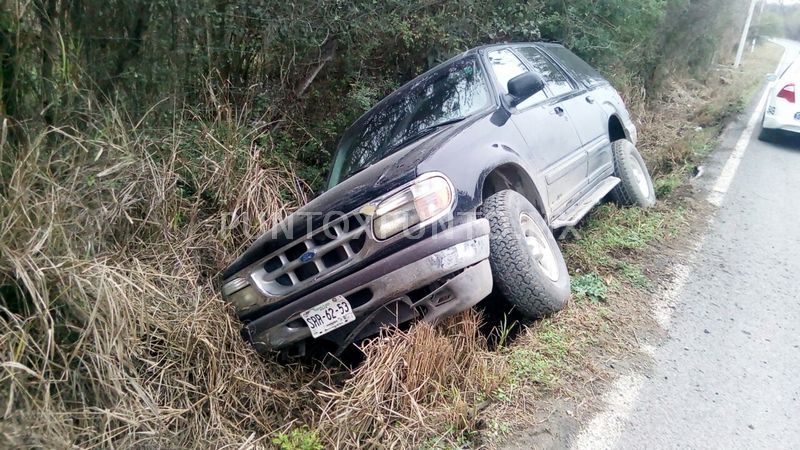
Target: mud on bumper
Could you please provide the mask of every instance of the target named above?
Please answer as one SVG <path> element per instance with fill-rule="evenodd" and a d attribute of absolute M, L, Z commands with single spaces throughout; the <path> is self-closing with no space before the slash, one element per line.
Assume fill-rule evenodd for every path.
<path fill-rule="evenodd" d="M 479 219 L 444 231 L 381 260 L 357 272 L 309 294 L 246 325 L 244 333 L 260 352 L 280 350 L 295 354 L 305 353 L 305 344 L 314 345 L 314 341 L 323 341 L 338 353 L 351 343 L 378 333 L 381 327 L 388 325 L 399 325 L 416 319 L 432 323 L 472 307 L 492 291 L 492 277 L 489 262 L 489 227 L 486 219 Z M 356 320 L 313 340 L 309 328 L 300 316 L 302 311 L 342 294 L 351 304 Z"/>

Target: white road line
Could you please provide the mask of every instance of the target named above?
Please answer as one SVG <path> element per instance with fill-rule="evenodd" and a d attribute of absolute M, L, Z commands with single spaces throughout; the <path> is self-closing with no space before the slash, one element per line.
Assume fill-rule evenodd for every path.
<path fill-rule="evenodd" d="M 719 176 L 709 194 L 707 199 L 712 204 L 718 207 L 721 206 L 724 197 L 728 190 L 751 139 L 754 130 L 764 108 L 773 83 L 769 83 L 756 106 L 736 144 L 733 151 L 726 162 Z M 786 46 L 784 46 L 785 50 L 776 69 L 776 73 L 780 73 L 782 68 L 789 63 L 789 59 L 796 58 L 796 52 L 790 52 Z M 775 42 L 781 45 L 780 42 Z"/>
<path fill-rule="evenodd" d="M 628 418 L 632 412 L 645 379 L 641 374 L 631 373 L 616 380 L 609 391 L 604 396 L 603 401 L 606 406 L 604 410 L 595 416 L 570 446 L 570 450 L 590 450 L 599 449 L 608 450 L 613 449 L 623 432 Z M 657 298 L 652 306 L 652 313 L 661 328 L 668 332 L 679 296 L 688 280 L 700 250 L 706 237 L 702 237 L 695 242 L 686 261 L 677 265 L 674 271 L 675 277 L 666 292 Z M 654 346 L 642 342 L 639 351 L 654 359 L 657 350 Z"/>
<path fill-rule="evenodd" d="M 604 402 L 607 406 L 606 410 L 596 416 L 585 430 L 580 434 L 571 447 L 572 450 L 601 450 L 613 449 L 621 435 L 627 423 L 627 418 L 632 411 L 639 392 L 645 380 L 644 376 L 634 373 L 620 377 L 616 380 L 611 390 L 606 393 L 603 397 Z"/>
<path fill-rule="evenodd" d="M 721 172 L 708 197 L 708 201 L 714 205 L 719 207 L 726 194 L 735 175 L 739 165 L 750 142 L 755 127 L 760 117 L 770 89 L 767 88 L 757 104 L 744 129 L 736 143 L 733 151 L 726 162 Z"/>
<path fill-rule="evenodd" d="M 617 379 L 611 388 L 603 397 L 606 408 L 596 415 L 572 442 L 570 450 L 614 449 L 624 430 L 645 380 L 642 374 L 630 373 Z M 758 102 L 733 150 L 708 196 L 708 201 L 716 206 L 720 206 L 728 190 L 751 139 L 756 124 L 764 107 L 771 86 L 767 86 L 766 90 Z M 653 303 L 652 312 L 657 322 L 665 331 L 669 330 L 675 306 L 679 296 L 689 278 L 689 275 L 705 239 L 705 235 L 695 243 L 685 263 L 679 264 L 674 271 L 675 276 L 668 290 Z M 639 349 L 645 354 L 654 357 L 657 348 L 645 343 Z M 779 70 L 789 56 L 788 47 L 778 66 Z M 713 222 L 714 217 L 710 216 L 707 221 Z"/>
<path fill-rule="evenodd" d="M 682 290 L 688 280 L 694 266 L 695 255 L 700 247 L 699 242 L 697 246 L 693 248 L 687 261 L 676 265 L 674 271 L 674 276 L 669 290 L 657 299 L 652 306 L 652 313 L 658 324 L 662 329 L 666 331 L 670 329 L 673 313 L 678 301 L 678 297 Z"/>

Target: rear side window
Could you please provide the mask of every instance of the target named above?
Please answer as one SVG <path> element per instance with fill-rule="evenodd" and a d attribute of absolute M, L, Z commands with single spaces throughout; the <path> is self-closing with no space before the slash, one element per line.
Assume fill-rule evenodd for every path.
<path fill-rule="evenodd" d="M 562 71 L 557 67 L 540 52 L 536 49 L 532 47 L 521 47 L 517 49 L 531 64 L 536 72 L 542 77 L 551 93 L 555 97 L 571 92 L 573 90 L 573 86 Z"/>
<path fill-rule="evenodd" d="M 583 84 L 588 87 L 592 87 L 606 82 L 603 76 L 582 59 L 564 47 L 559 45 L 548 45 L 544 47 L 548 53 L 556 59 L 568 70 L 575 80 Z"/>

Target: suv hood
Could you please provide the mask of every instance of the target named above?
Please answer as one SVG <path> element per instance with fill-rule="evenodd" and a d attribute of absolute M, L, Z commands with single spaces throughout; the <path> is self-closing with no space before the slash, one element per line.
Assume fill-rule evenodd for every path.
<path fill-rule="evenodd" d="M 335 213 L 345 214 L 416 178 L 418 174 L 418 166 L 455 135 L 483 116 L 477 115 L 443 128 L 402 148 L 338 184 L 303 206 L 258 238 L 245 252 L 223 271 L 222 278 L 227 279 L 264 257 L 308 233 L 309 215 L 312 229 L 318 228 L 326 216 L 329 218 Z"/>

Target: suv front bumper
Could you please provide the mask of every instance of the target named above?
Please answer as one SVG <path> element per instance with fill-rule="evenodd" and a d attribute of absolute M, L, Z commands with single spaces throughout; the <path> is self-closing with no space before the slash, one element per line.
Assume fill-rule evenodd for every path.
<path fill-rule="evenodd" d="M 354 341 L 375 334 L 385 325 L 398 325 L 416 318 L 432 323 L 472 307 L 492 291 L 492 277 L 489 262 L 489 225 L 487 219 L 479 219 L 445 230 L 378 261 L 350 275 L 310 293 L 277 310 L 258 318 L 245 326 L 245 334 L 259 351 L 287 349 L 311 338 L 311 332 L 300 316 L 302 312 L 339 295 L 345 296 L 351 304 L 356 320 L 317 338 L 334 344 L 339 352 Z M 302 353 L 302 348 L 296 348 L 297 352 Z"/>

